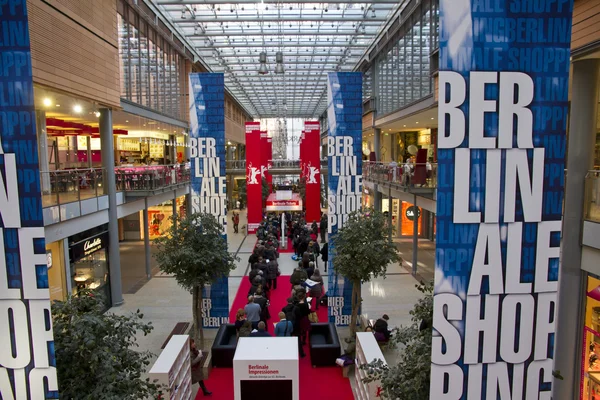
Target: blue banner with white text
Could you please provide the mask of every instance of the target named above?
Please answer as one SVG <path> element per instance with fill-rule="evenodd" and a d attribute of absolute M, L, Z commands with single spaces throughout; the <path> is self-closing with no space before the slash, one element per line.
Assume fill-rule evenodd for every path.
<path fill-rule="evenodd" d="M 227 204 L 224 105 L 224 77 L 222 73 L 193 73 L 189 75 L 190 95 L 190 131 L 191 193 L 192 213 L 206 213 L 214 215 L 223 224 L 223 238 L 227 240 Z M 204 288 L 202 296 L 202 319 L 204 328 L 217 328 L 223 323 L 229 323 L 229 310 L 228 277 L 225 276 L 213 284 Z"/>
<path fill-rule="evenodd" d="M 0 58 L 1 62 L 0 85 L 0 259 L 0 386 L 0 399 L 35 399 L 58 398 L 58 387 L 50 305 L 50 299 L 44 229 L 40 191 L 40 174 L 38 161 L 32 72 L 26 0 L 0 1 L 0 18 L 2 29 L 0 36 Z"/>
<path fill-rule="evenodd" d="M 339 326 L 349 326 L 352 310 L 351 298 L 352 294 L 352 283 L 337 273 L 333 267 L 333 260 L 335 256 L 335 248 L 331 238 L 342 228 L 350 213 L 361 208 L 362 190 L 362 74 L 357 72 L 336 72 L 328 74 L 328 155 L 328 233 L 329 237 L 328 282 L 328 308 L 329 320 Z"/>
<path fill-rule="evenodd" d="M 573 0 L 506 1 L 440 0 L 440 60 L 438 107 L 438 171 L 435 279 L 430 399 L 536 399 L 551 397 L 564 176 L 572 8 Z"/>

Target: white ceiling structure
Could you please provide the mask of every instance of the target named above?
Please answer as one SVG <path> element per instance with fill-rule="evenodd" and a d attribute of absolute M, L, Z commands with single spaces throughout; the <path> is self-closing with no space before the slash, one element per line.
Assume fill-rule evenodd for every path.
<path fill-rule="evenodd" d="M 400 0 L 375 0 L 370 3 L 343 2 L 339 0 L 329 0 L 324 3 L 307 3 L 284 0 L 243 0 L 233 3 L 222 0 L 151 0 L 175 26 L 202 58 L 203 62 L 211 68 L 212 72 L 224 72 L 226 89 L 255 117 L 296 117 L 305 118 L 318 117 L 326 108 L 326 91 L 327 73 L 334 71 L 352 71 L 374 40 L 379 32 L 404 1 Z M 259 56 L 261 52 L 266 52 L 268 74 L 259 75 Z M 275 73 L 276 52 L 282 52 L 284 73 Z"/>

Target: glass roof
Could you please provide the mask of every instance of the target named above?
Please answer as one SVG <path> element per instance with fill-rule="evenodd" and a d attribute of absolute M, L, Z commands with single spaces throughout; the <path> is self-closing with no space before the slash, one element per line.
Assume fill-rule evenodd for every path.
<path fill-rule="evenodd" d="M 241 1 L 233 4 L 222 0 L 152 0 L 166 17 L 170 19 L 213 72 L 224 72 L 227 90 L 255 117 L 317 117 L 326 109 L 326 92 L 327 72 L 338 71 L 352 71 L 383 26 L 404 1 L 399 0 L 377 0 L 371 3 L 347 3 L 331 0 L 326 3 L 301 3 L 283 0 Z M 261 52 L 266 52 L 268 74 L 259 75 L 259 56 Z M 283 52 L 283 74 L 275 74 L 276 52 Z"/>

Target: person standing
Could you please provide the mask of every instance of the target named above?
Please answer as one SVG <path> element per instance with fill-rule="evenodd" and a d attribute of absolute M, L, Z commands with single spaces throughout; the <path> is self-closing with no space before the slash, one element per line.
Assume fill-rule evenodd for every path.
<path fill-rule="evenodd" d="M 266 328 L 266 324 L 262 321 L 258 324 L 257 330 L 253 331 L 249 336 L 250 337 L 271 337 L 271 334 L 268 333 L 265 328 Z"/>
<path fill-rule="evenodd" d="M 278 263 L 274 255 L 270 255 L 269 262 L 267 265 L 267 289 L 272 290 L 277 289 L 277 277 L 279 269 Z"/>
<path fill-rule="evenodd" d="M 254 296 L 248 296 L 248 302 L 244 308 L 247 318 L 252 324 L 252 329 L 257 329 L 259 323 L 261 318 L 261 306 L 254 302 Z"/>
<path fill-rule="evenodd" d="M 327 272 L 328 260 L 328 244 L 329 243 L 325 242 L 322 247 L 321 250 L 321 256 L 324 263 L 324 272 Z"/>
<path fill-rule="evenodd" d="M 319 229 L 320 231 L 321 243 L 324 243 L 326 239 L 326 235 L 328 227 L 327 215 L 325 214 L 323 214 L 321 218 Z"/>
<path fill-rule="evenodd" d="M 280 321 L 276 324 L 274 334 L 275 332 L 275 336 L 282 337 L 291 336 L 293 331 L 293 323 L 285 318 L 287 317 L 283 311 L 278 314 Z"/>
<path fill-rule="evenodd" d="M 206 387 L 204 383 L 204 376 L 202 366 L 202 353 L 196 346 L 194 339 L 190 339 L 190 347 L 191 369 L 191 379 L 192 385 L 198 383 L 203 392 L 204 396 L 209 396 L 213 394 Z"/>
<path fill-rule="evenodd" d="M 239 221 L 239 215 L 238 213 L 234 213 L 232 218 L 234 229 L 234 233 L 238 233 Z"/>

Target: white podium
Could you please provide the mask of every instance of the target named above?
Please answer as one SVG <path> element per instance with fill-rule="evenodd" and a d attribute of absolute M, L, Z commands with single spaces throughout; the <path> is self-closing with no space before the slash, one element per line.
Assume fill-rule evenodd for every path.
<path fill-rule="evenodd" d="M 239 339 L 233 361 L 234 383 L 234 400 L 264 400 L 266 393 L 277 393 L 277 400 L 299 400 L 299 365 L 297 337 L 244 337 Z"/>

